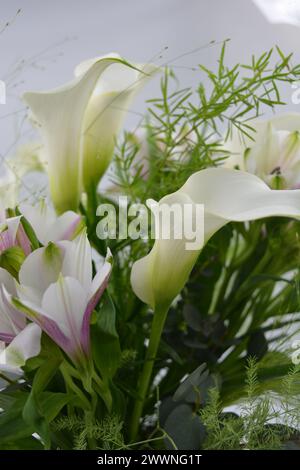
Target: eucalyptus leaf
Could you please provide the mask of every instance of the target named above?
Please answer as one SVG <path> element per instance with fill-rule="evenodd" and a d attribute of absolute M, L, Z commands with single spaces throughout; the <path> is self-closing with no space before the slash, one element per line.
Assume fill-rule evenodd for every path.
<path fill-rule="evenodd" d="M 173 401 L 183 401 L 189 403 L 193 403 L 201 401 L 201 385 L 205 382 L 209 375 L 209 371 L 206 368 L 206 363 L 202 364 L 195 370 L 180 384 L 175 393 L 173 397 Z"/>
<path fill-rule="evenodd" d="M 185 404 L 181 404 L 174 409 L 170 414 L 167 419 L 164 426 L 165 431 L 171 439 L 165 438 L 165 444 L 168 449 L 174 449 L 174 443 L 178 450 L 196 450 L 201 449 L 201 446 L 205 438 L 206 434 L 205 428 L 198 415 L 194 414 L 190 406 Z"/>

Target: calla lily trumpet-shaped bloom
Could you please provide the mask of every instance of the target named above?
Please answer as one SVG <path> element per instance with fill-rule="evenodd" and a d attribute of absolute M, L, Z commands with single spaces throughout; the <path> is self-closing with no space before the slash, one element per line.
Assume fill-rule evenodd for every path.
<path fill-rule="evenodd" d="M 0 346 L 0 372 L 2 376 L 6 377 L 10 380 L 15 380 L 23 375 L 22 366 L 24 366 L 27 360 L 38 355 L 41 349 L 41 330 L 35 323 L 30 323 L 16 335 L 9 345 L 5 349 L 5 345 Z M 0 389 L 8 385 L 8 381 L 0 379 Z"/>
<path fill-rule="evenodd" d="M 196 230 L 204 230 L 203 246 L 193 250 L 186 249 L 187 239 L 177 239 L 173 236 L 168 240 L 157 238 L 149 254 L 133 264 L 131 275 L 131 284 L 136 295 L 144 302 L 150 305 L 153 309 L 169 307 L 171 303 L 183 288 L 202 248 L 216 231 L 231 221 L 242 222 L 273 216 L 300 217 L 300 190 L 272 190 L 259 178 L 249 173 L 222 168 L 211 168 L 194 173 L 178 191 L 161 199 L 160 204 L 187 204 L 204 204 L 204 226 L 196 227 Z M 170 232 L 174 234 L 176 221 Z"/>
<path fill-rule="evenodd" d="M 31 246 L 27 236 L 21 223 L 21 216 L 6 218 L 5 211 L 0 214 L 0 254 L 10 248 L 17 246 L 21 247 L 25 255 L 28 255 L 31 251 Z"/>
<path fill-rule="evenodd" d="M 34 206 L 24 203 L 19 206 L 20 211 L 28 221 L 34 230 L 39 241 L 44 245 L 46 245 L 50 242 L 55 242 L 63 240 L 70 240 L 75 237 L 83 226 L 81 216 L 72 211 L 68 211 L 58 217 L 52 208 L 48 206 L 44 200 L 41 200 L 38 204 Z"/>
<path fill-rule="evenodd" d="M 114 56 L 119 62 L 106 69 L 99 79 L 86 109 L 83 125 L 83 181 L 85 190 L 88 191 L 91 186 L 96 187 L 106 170 L 112 158 L 116 136 L 120 130 L 127 112 L 131 103 L 135 96 L 150 77 L 159 69 L 151 64 L 134 64 L 134 67 L 125 66 L 121 61 L 121 57 L 116 54 L 110 54 L 110 57 Z M 82 62 L 75 70 L 76 76 L 81 76 L 95 61 L 105 59 L 102 57 Z"/>
<path fill-rule="evenodd" d="M 6 294 L 7 302 L 41 327 L 69 356 L 76 363 L 83 363 L 90 356 L 90 343 L 89 324 L 91 314 L 107 285 L 111 270 L 110 252 L 97 274 L 92 280 L 92 269 L 91 248 L 85 233 L 83 233 L 74 241 L 64 241 L 56 244 L 50 243 L 47 247 L 39 248 L 26 258 L 19 273 L 19 284 L 17 288 L 17 296 Z"/>
<path fill-rule="evenodd" d="M 236 128 L 233 131 L 231 139 L 225 143 L 226 150 L 230 151 L 231 155 L 225 162 L 225 167 L 230 168 L 237 168 L 254 174 L 260 177 L 273 189 L 294 189 L 300 187 L 300 114 L 294 113 L 275 117 L 268 120 L 261 120 L 251 121 L 250 125 L 256 131 L 252 136 L 254 140 L 252 140 L 246 136 L 241 137 Z"/>
<path fill-rule="evenodd" d="M 60 214 L 68 209 L 76 210 L 79 204 L 83 183 L 82 175 L 86 186 L 87 190 L 91 182 L 96 184 L 107 166 L 112 152 L 113 141 L 115 134 L 119 129 L 126 108 L 133 94 L 129 92 L 129 88 L 120 92 L 120 87 L 116 90 L 101 82 L 101 77 L 109 66 L 116 63 L 125 68 L 132 67 L 117 55 L 113 54 L 84 62 L 77 67 L 76 72 L 77 77 L 68 84 L 48 92 L 31 92 L 25 93 L 24 98 L 40 128 L 43 137 L 45 157 L 47 161 L 51 195 L 55 207 Z M 114 104 L 114 112 L 110 106 Z"/>

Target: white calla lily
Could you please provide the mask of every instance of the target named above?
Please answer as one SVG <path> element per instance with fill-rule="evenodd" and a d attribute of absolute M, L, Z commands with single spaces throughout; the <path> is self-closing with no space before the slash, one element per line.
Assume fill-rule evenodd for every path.
<path fill-rule="evenodd" d="M 268 185 L 274 189 L 295 189 L 300 187 L 300 114 L 296 113 L 291 113 L 265 120 L 259 120 L 251 121 L 249 124 L 255 131 L 252 136 L 254 141 L 245 135 L 241 136 L 238 130 L 234 127 L 231 138 L 224 144 L 225 149 L 232 154 L 225 162 L 224 166 L 228 168 L 237 168 L 255 174 L 264 180 Z"/>
<path fill-rule="evenodd" d="M 215 232 L 231 221 L 249 221 L 272 216 L 300 217 L 300 190 L 272 190 L 259 178 L 249 173 L 222 168 L 211 168 L 194 173 L 176 193 L 163 197 L 159 204 L 173 204 L 177 202 L 182 205 L 188 201 L 192 204 L 204 204 L 204 244 L 208 241 Z M 134 291 L 139 298 L 154 309 L 166 309 L 183 288 L 202 248 L 190 251 L 186 249 L 186 238 L 176 239 L 172 238 L 168 240 L 156 239 L 153 247 L 149 254 L 132 265 L 131 282 Z M 174 233 L 174 225 L 171 229 L 171 234 Z M 200 231 L 203 227 L 198 227 Z"/>
<path fill-rule="evenodd" d="M 106 92 L 101 94 L 100 78 L 107 68 L 113 64 L 122 64 L 124 68 L 131 66 L 117 55 L 112 55 L 86 61 L 77 68 L 77 77 L 68 84 L 48 92 L 26 92 L 23 99 L 29 106 L 35 119 L 38 123 L 43 137 L 45 149 L 45 157 L 47 161 L 51 195 L 55 207 L 60 214 L 68 209 L 76 210 L 79 204 L 83 183 L 82 174 L 86 174 L 85 183 L 89 185 L 88 173 L 95 182 L 95 175 L 100 177 L 104 167 L 107 166 L 107 145 L 111 149 L 111 138 L 119 128 L 120 122 L 118 115 L 110 110 L 110 106 L 117 96 Z M 123 109 L 119 112 L 123 114 L 128 99 L 119 103 Z M 89 161 L 85 165 L 84 160 Z"/>
<path fill-rule="evenodd" d="M 85 113 L 83 125 L 83 181 L 85 189 L 88 193 L 90 187 L 96 187 L 107 168 L 111 160 L 115 144 L 115 140 L 117 135 L 120 130 L 127 112 L 132 101 L 141 88 L 151 76 L 158 68 L 150 64 L 136 64 L 131 68 L 119 62 L 106 69 L 99 79 L 89 102 Z M 95 61 L 104 59 L 104 56 L 81 63 L 75 70 L 75 74 L 79 76 L 87 70 Z M 110 54 L 118 59 L 121 60 L 120 56 L 116 54 Z"/>
<path fill-rule="evenodd" d="M 90 356 L 90 345 L 89 324 L 91 314 L 107 285 L 111 270 L 110 252 L 96 276 L 92 279 L 92 267 L 91 248 L 85 233 L 81 234 L 75 241 L 63 241 L 57 244 L 50 243 L 47 247 L 38 249 L 28 256 L 22 265 L 19 275 L 20 283 L 17 287 L 17 296 L 6 294 L 6 300 L 11 306 L 40 326 L 70 357 L 75 363 L 84 363 Z"/>

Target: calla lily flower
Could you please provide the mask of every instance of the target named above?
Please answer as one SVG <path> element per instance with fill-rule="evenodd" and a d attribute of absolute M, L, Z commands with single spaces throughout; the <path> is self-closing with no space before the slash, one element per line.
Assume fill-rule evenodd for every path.
<path fill-rule="evenodd" d="M 44 200 L 41 200 L 38 204 L 34 206 L 24 203 L 19 206 L 20 211 L 28 221 L 34 230 L 39 241 L 44 245 L 46 245 L 50 242 L 55 242 L 63 240 L 70 240 L 78 234 L 83 225 L 80 215 L 72 211 L 68 211 L 57 217 L 54 210 L 46 204 Z"/>
<path fill-rule="evenodd" d="M 111 161 L 115 144 L 116 137 L 120 130 L 129 107 L 135 96 L 140 90 L 151 76 L 158 68 L 150 64 L 134 64 L 134 67 L 125 66 L 121 61 L 121 57 L 116 54 L 109 54 L 119 60 L 119 62 L 110 67 L 102 74 L 97 83 L 87 107 L 84 118 L 83 127 L 83 177 L 84 187 L 87 192 L 91 186 L 96 187 Z M 100 57 L 81 63 L 75 70 L 76 77 L 82 75 L 95 61 L 105 59 Z"/>
<path fill-rule="evenodd" d="M 19 378 L 23 375 L 22 366 L 24 366 L 27 360 L 38 355 L 41 349 L 41 330 L 35 323 L 30 323 L 18 333 L 7 347 L 3 344 L 0 348 L 0 371 L 1 375 L 0 382 L 0 390 L 7 385 L 10 380 L 15 380 Z M 7 377 L 9 380 L 3 380 L 3 377 Z"/>
<path fill-rule="evenodd" d="M 76 78 L 71 82 L 57 89 L 47 92 L 31 92 L 25 93 L 24 98 L 40 128 L 44 142 L 45 159 L 47 160 L 51 194 L 54 205 L 59 213 L 78 208 L 84 180 L 84 186 L 88 190 L 91 183 L 97 184 L 108 164 L 112 154 L 114 138 L 120 127 L 126 109 L 137 87 L 127 81 L 124 89 L 118 85 L 116 89 L 111 86 L 109 77 L 108 82 L 101 80 L 107 68 L 113 64 L 118 64 L 125 69 L 131 67 L 128 63 L 115 54 L 87 61 L 77 67 L 76 72 Z"/>
<path fill-rule="evenodd" d="M 92 280 L 92 269 L 91 248 L 85 233 L 83 233 L 74 241 L 65 241 L 55 244 L 51 243 L 46 247 L 35 250 L 23 263 L 19 273 L 19 285 L 17 285 L 17 296 L 6 293 L 7 302 L 38 325 L 68 354 L 72 361 L 78 364 L 84 364 L 90 355 L 90 343 L 89 324 L 91 314 L 107 285 L 111 270 L 110 252 L 96 276 Z"/>
<path fill-rule="evenodd" d="M 294 189 L 300 187 L 300 114 L 294 113 L 275 117 L 268 120 L 259 120 L 251 121 L 250 125 L 256 131 L 252 136 L 254 141 L 244 135 L 242 140 L 238 130 L 234 127 L 231 139 L 225 143 L 225 149 L 229 151 L 231 155 L 225 162 L 225 167 L 230 168 L 237 168 L 254 174 L 260 177 L 273 189 Z"/>
<path fill-rule="evenodd" d="M 176 239 L 173 235 L 177 220 L 171 229 L 171 239 L 167 240 L 158 238 L 149 254 L 134 263 L 132 268 L 131 277 L 132 288 L 138 297 L 154 309 L 164 309 L 168 308 L 176 296 L 180 293 L 186 282 L 202 248 L 215 232 L 231 221 L 242 222 L 273 216 L 300 217 L 300 190 L 272 190 L 260 179 L 254 175 L 241 171 L 222 168 L 211 168 L 194 173 L 178 191 L 161 199 L 160 204 L 204 204 L 204 227 L 197 227 L 198 230 L 204 229 L 204 236 L 203 245 L 194 250 L 186 250 L 186 238 Z"/>

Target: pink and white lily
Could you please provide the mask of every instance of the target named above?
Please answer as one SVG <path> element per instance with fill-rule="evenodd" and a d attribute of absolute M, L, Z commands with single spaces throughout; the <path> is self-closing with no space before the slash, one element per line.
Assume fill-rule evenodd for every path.
<path fill-rule="evenodd" d="M 47 245 L 50 242 L 55 242 L 63 240 L 70 240 L 78 234 L 82 225 L 82 217 L 73 211 L 68 211 L 59 216 L 57 216 L 54 210 L 42 200 L 38 204 L 34 206 L 24 203 L 19 206 L 21 212 L 33 228 L 38 239 L 43 245 Z"/>
<path fill-rule="evenodd" d="M 41 330 L 38 325 L 32 323 L 28 324 L 24 315 L 7 301 L 7 295 L 17 295 L 16 287 L 14 278 L 4 269 L 0 267 L 0 342 L 3 342 L 0 346 L 0 375 L 13 379 L 20 377 L 22 373 L 21 367 L 25 364 L 26 360 L 39 354 L 41 346 L 40 344 L 41 334 Z M 1 382 L 0 387 L 7 384 Z"/>
<path fill-rule="evenodd" d="M 25 255 L 28 255 L 31 251 L 31 247 L 30 242 L 27 236 L 21 223 L 21 216 L 6 218 L 4 210 L 0 214 L 0 254 L 6 250 L 15 246 L 20 246 L 23 250 Z"/>
<path fill-rule="evenodd" d="M 26 258 L 20 270 L 17 288 L 17 295 L 10 295 L 6 292 L 6 298 L 10 305 L 42 328 L 66 353 L 74 363 L 83 364 L 90 355 L 90 317 L 108 283 L 111 270 L 110 251 L 101 268 L 93 279 L 92 274 L 92 265 L 91 248 L 85 232 L 80 235 L 75 241 L 65 241 L 55 244 L 50 242 L 47 247 L 39 248 Z"/>
<path fill-rule="evenodd" d="M 19 379 L 23 374 L 22 367 L 24 366 L 27 360 L 38 355 L 41 348 L 41 329 L 35 323 L 31 323 L 18 333 L 7 347 L 5 347 L 5 343 L 0 344 L 0 390 L 8 385 L 9 381 Z"/>

